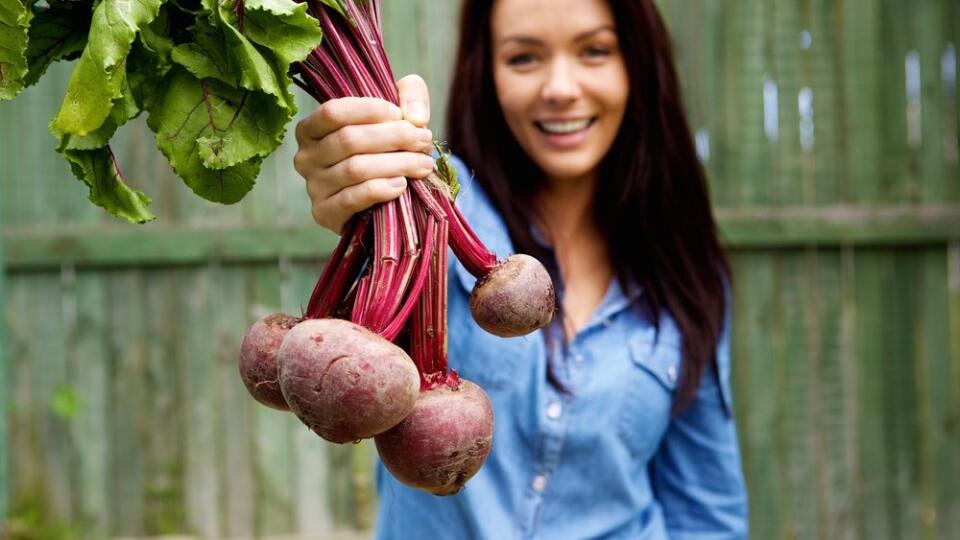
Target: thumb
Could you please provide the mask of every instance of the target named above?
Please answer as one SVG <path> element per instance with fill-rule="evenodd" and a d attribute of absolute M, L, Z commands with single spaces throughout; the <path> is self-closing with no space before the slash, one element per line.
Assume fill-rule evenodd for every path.
<path fill-rule="evenodd" d="M 407 75 L 397 82 L 398 93 L 404 119 L 419 127 L 426 127 L 430 119 L 430 109 L 429 94 L 427 86 L 424 80 L 418 75 Z"/>

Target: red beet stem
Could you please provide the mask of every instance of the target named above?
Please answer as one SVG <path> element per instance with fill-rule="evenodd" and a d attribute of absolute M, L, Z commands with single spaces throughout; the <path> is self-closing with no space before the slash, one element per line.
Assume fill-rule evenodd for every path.
<path fill-rule="evenodd" d="M 449 218 L 450 228 L 450 245 L 458 259 L 472 275 L 479 278 L 485 275 L 496 266 L 498 262 L 495 254 L 486 247 L 471 228 L 456 206 L 447 197 L 437 197 L 438 201 L 444 209 Z"/>

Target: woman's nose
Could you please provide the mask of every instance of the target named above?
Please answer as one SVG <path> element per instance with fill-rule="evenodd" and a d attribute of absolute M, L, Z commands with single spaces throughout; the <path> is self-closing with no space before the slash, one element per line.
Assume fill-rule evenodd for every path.
<path fill-rule="evenodd" d="M 570 102 L 576 100 L 580 95 L 581 89 L 576 77 L 575 69 L 567 59 L 562 58 L 558 58 L 551 61 L 550 70 L 545 83 L 542 89 L 542 98 L 549 103 L 561 104 Z"/>

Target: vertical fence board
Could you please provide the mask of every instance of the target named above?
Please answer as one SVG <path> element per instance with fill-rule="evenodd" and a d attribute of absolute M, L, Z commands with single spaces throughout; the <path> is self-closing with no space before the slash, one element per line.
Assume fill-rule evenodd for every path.
<path fill-rule="evenodd" d="M 775 287 L 775 272 L 772 255 L 767 254 L 744 253 L 735 255 L 734 266 L 736 279 L 733 315 L 732 357 L 734 401 L 740 421 L 738 427 L 742 444 L 742 453 L 751 504 L 751 534 L 757 538 L 775 538 L 785 517 L 780 507 L 785 487 L 779 474 L 782 459 L 780 433 L 783 410 L 780 401 L 780 393 L 782 363 L 776 361 L 775 342 L 782 336 L 768 330 L 767 325 L 773 315 Z"/>
<path fill-rule="evenodd" d="M 222 454 L 216 443 L 216 398 L 217 390 L 215 376 L 213 330 L 217 301 L 216 289 L 220 275 L 218 265 L 210 264 L 203 267 L 185 270 L 183 284 L 184 316 L 180 319 L 181 333 L 185 339 L 187 364 L 182 382 L 185 408 L 186 474 L 187 530 L 207 538 L 222 537 L 220 487 L 216 473 Z"/>
<path fill-rule="evenodd" d="M 918 318 L 923 321 L 918 329 L 916 354 L 918 365 L 924 367 L 924 391 L 919 393 L 924 413 L 918 424 L 920 437 L 930 440 L 922 449 L 924 453 L 920 468 L 925 481 L 924 507 L 921 511 L 922 522 L 931 538 L 946 538 L 958 529 L 960 492 L 960 454 L 955 439 L 951 441 L 951 426 L 960 416 L 956 405 L 960 387 L 954 386 L 950 358 L 949 328 L 948 273 L 947 251 L 940 248 L 928 249 L 918 258 L 921 288 L 919 295 L 921 306 Z"/>
<path fill-rule="evenodd" d="M 115 516 L 110 490 L 114 475 L 125 473 L 113 467 L 110 458 L 110 374 L 108 349 L 105 345 L 111 329 L 108 325 L 105 284 L 106 278 L 98 272 L 78 272 L 74 289 L 76 304 L 76 316 L 70 356 L 71 377 L 79 402 L 78 412 L 71 426 L 71 433 L 77 449 L 78 468 L 77 481 L 73 491 L 84 531 L 92 538 L 108 537 L 112 520 Z"/>
<path fill-rule="evenodd" d="M 947 271 L 948 335 L 949 359 L 943 377 L 952 390 L 949 406 L 951 411 L 948 416 L 946 443 L 951 449 L 956 469 L 960 469 L 960 432 L 960 242 L 954 242 L 947 246 Z M 949 501 L 943 503 L 946 507 L 942 521 L 942 528 L 947 531 L 960 531 L 960 496 L 955 495 Z M 960 489 L 960 482 L 945 477 L 944 484 L 953 490 Z"/>
<path fill-rule="evenodd" d="M 143 292 L 144 282 L 142 272 L 135 270 L 124 270 L 110 274 L 107 290 L 110 334 L 111 383 L 110 394 L 111 424 L 111 465 L 125 474 L 113 475 L 111 497 L 117 518 L 112 533 L 118 535 L 144 535 L 145 432 L 149 427 L 148 415 L 149 399 L 146 380 L 146 327 Z"/>
<path fill-rule="evenodd" d="M 144 273 L 145 289 L 138 294 L 145 300 L 142 305 L 146 336 L 145 392 L 149 399 L 145 416 L 148 420 L 144 435 L 144 492 L 145 532 L 151 535 L 173 534 L 179 531 L 180 524 L 184 522 L 183 461 L 183 443 L 181 437 L 183 422 L 182 397 L 180 384 L 183 354 L 182 341 L 177 324 L 182 304 L 177 273 L 166 270 L 151 270 Z"/>
<path fill-rule="evenodd" d="M 244 333 L 247 327 L 244 307 L 247 302 L 247 291 L 245 285 L 246 269 L 231 266 L 222 268 L 218 281 L 220 301 L 215 304 L 215 321 L 214 334 L 216 341 L 215 355 L 207 360 L 215 365 L 218 394 L 218 446 L 221 450 L 221 457 L 218 461 L 218 472 L 225 500 L 225 535 L 232 537 L 249 537 L 253 535 L 254 493 L 253 457 L 251 453 L 253 446 L 252 422 L 255 402 L 251 400 L 238 375 L 237 368 L 237 354 Z"/>
<path fill-rule="evenodd" d="M 882 540 L 891 538 L 889 508 L 887 504 L 888 464 L 888 446 L 884 438 L 890 427 L 884 410 L 885 396 L 882 352 L 884 348 L 879 337 L 886 330 L 883 326 L 883 307 L 880 294 L 889 284 L 889 255 L 871 250 L 860 250 L 856 256 L 854 276 L 856 292 L 856 352 L 858 360 L 858 400 L 863 411 L 872 411 L 861 416 L 859 430 L 859 465 L 858 469 L 861 497 L 857 515 L 862 538 L 878 539 Z"/>

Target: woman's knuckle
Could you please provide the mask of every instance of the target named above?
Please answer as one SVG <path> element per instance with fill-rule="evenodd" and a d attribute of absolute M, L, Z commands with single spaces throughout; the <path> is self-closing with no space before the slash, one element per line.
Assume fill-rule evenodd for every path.
<path fill-rule="evenodd" d="M 344 175 L 349 183 L 358 183 L 364 179 L 364 167 L 359 156 L 354 156 L 344 161 Z"/>
<path fill-rule="evenodd" d="M 337 132 L 338 143 L 346 153 L 351 155 L 359 151 L 360 137 L 358 130 L 355 126 L 345 126 Z"/>

